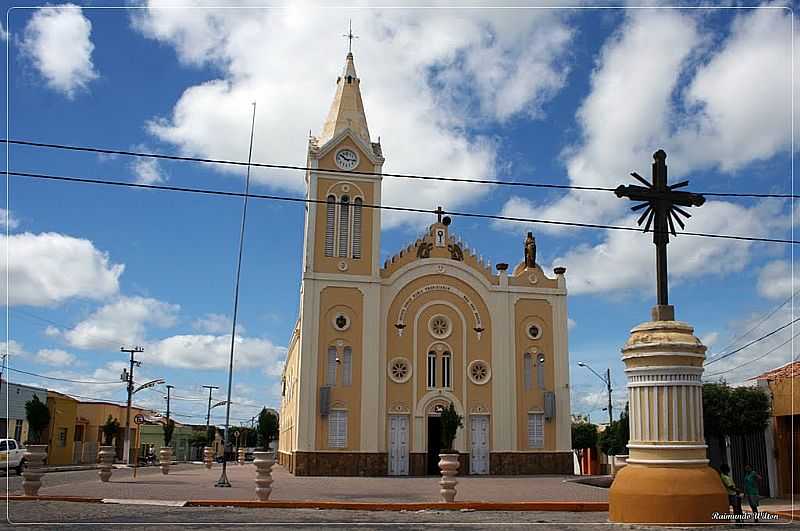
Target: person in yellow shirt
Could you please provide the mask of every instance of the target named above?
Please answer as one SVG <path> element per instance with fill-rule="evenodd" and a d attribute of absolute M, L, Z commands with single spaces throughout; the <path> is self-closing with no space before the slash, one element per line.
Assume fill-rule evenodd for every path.
<path fill-rule="evenodd" d="M 720 467 L 720 478 L 727 492 L 730 505 L 733 509 L 734 514 L 742 514 L 741 498 L 740 496 L 741 490 L 737 488 L 730 474 L 730 467 L 724 463 Z"/>

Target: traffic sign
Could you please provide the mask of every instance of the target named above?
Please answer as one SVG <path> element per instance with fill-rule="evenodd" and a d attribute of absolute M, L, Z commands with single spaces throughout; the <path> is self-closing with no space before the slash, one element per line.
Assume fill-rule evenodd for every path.
<path fill-rule="evenodd" d="M 134 418 L 135 423 L 138 424 L 142 424 L 145 422 L 145 418 L 144 415 L 141 414 L 137 414 Z"/>

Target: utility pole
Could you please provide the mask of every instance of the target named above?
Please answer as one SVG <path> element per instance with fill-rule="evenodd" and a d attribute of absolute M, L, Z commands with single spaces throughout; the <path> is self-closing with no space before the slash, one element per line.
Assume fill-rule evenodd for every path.
<path fill-rule="evenodd" d="M 121 347 L 119 351 L 125 352 L 130 354 L 130 369 L 127 378 L 127 391 L 128 395 L 127 400 L 125 439 L 124 440 L 124 463 L 129 465 L 130 449 L 130 415 L 133 391 L 134 373 L 134 366 L 141 366 L 141 362 L 134 359 L 134 354 L 144 352 L 144 348 L 140 346 L 134 346 L 136 347 L 129 348 Z"/>
<path fill-rule="evenodd" d="M 212 394 L 213 390 L 218 389 L 220 388 L 218 386 L 214 386 L 204 385 L 203 388 L 208 388 L 209 392 L 208 406 L 207 415 L 207 424 L 206 422 L 207 431 L 208 433 L 208 429 L 210 426 L 210 414 L 211 408 Z"/>
<path fill-rule="evenodd" d="M 608 400 L 609 425 L 610 428 L 613 421 L 612 406 L 612 393 L 610 372 L 610 368 L 607 368 L 606 377 Z"/>
<path fill-rule="evenodd" d="M 167 394 L 166 401 L 167 399 L 166 420 L 168 424 L 170 417 L 170 390 L 175 387 L 172 385 L 166 385 L 167 390 Z"/>

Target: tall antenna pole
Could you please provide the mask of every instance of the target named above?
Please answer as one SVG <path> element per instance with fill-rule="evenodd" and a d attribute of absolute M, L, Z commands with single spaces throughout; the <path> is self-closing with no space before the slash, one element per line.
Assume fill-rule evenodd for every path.
<path fill-rule="evenodd" d="M 227 460 L 225 454 L 227 450 L 229 442 L 230 413 L 234 356 L 235 334 L 238 309 L 239 288 L 241 267 L 246 221 L 252 156 L 254 135 L 254 128 L 256 112 L 256 102 L 252 102 L 253 110 L 251 125 L 251 130 L 246 177 L 246 185 L 240 233 L 239 249 L 237 267 L 232 325 L 228 379 L 225 429 L 224 438 L 222 472 L 218 482 L 214 485 L 217 487 L 232 487 L 226 476 L 226 470 Z"/>
<path fill-rule="evenodd" d="M 169 385 L 166 385 L 167 391 L 167 398 L 166 396 L 167 402 L 166 419 L 168 424 L 170 417 L 170 395 L 171 389 L 175 386 L 167 384 Z"/>

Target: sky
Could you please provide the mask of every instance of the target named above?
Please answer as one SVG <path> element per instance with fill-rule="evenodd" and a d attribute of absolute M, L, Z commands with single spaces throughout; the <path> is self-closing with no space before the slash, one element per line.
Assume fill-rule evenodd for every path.
<path fill-rule="evenodd" d="M 299 1 L 286 8 L 265 8 L 243 2 L 230 9 L 210 8 L 211 2 L 132 2 L 129 9 L 98 9 L 89 2 L 34 9 L 8 7 L 1 31 L 5 45 L 7 136 L 11 139 L 246 161 L 253 101 L 257 102 L 253 161 L 304 166 L 309 132 L 319 135 L 347 52 L 345 34 L 352 19 L 354 55 L 371 135 L 382 142 L 386 172 L 521 182 L 607 187 L 633 183 L 630 171 L 649 177 L 653 151 L 665 149 L 671 182 L 690 179 L 690 190 L 703 193 L 793 193 L 792 45 L 799 42 L 789 4 L 767 3 L 752 9 L 663 9 L 657 4 L 600 9 L 593 3 L 573 4 L 586 8 L 488 9 L 438 4 L 438 8 L 328 7 Z M 204 423 L 207 397 L 202 385 L 218 385 L 213 401 L 225 400 L 242 199 L 235 198 L 9 177 L 6 208 L 0 215 L 5 226 L 1 300 L 8 301 L 7 341 L 11 382 L 43 386 L 85 398 L 124 401 L 126 392 L 119 376 L 128 359 L 119 346 L 143 345 L 136 383 L 162 378 L 175 387 L 171 411 L 182 422 Z M 616 412 L 625 404 L 625 375 L 619 352 L 632 327 L 648 319 L 655 297 L 653 236 L 639 233 L 454 216 L 451 229 L 490 263 L 522 261 L 525 232 L 536 234 L 539 264 L 551 275 L 553 266 L 567 267 L 572 412 L 604 420 L 605 385 L 577 362 L 584 361 L 598 372 L 611 368 Z M 669 244 L 670 298 L 678 318 L 691 324 L 713 357 L 730 352 L 794 319 L 792 245 L 679 235 Z M 264 406 L 278 408 L 283 359 L 298 313 L 304 210 L 301 204 L 253 199 L 249 204 L 242 265 L 233 380 L 232 424 L 246 422 Z M 388 179 L 383 180 L 383 204 L 569 222 L 637 226 L 630 202 L 604 192 Z M 9 145 L 2 155 L 11 171 L 243 192 L 244 168 Z M 793 240 L 794 208 L 791 199 L 710 196 L 687 223 L 691 232 Z M 739 384 L 792 359 L 794 327 L 788 327 L 707 367 L 705 378 Z M 385 212 L 382 217 L 381 256 L 390 258 L 436 219 L 431 214 Z M 303 172 L 253 168 L 252 192 L 297 197 L 304 195 Z M 162 385 L 136 393 L 134 403 L 163 411 Z M 213 409 L 212 422 L 224 424 L 224 407 Z"/>

